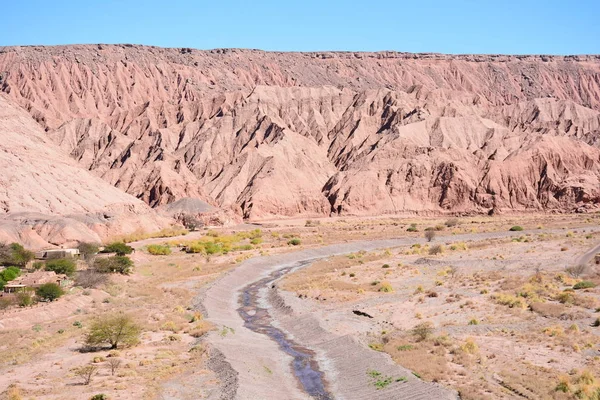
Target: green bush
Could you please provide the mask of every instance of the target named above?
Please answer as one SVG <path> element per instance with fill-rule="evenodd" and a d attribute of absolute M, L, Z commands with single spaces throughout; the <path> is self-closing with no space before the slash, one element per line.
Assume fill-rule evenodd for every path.
<path fill-rule="evenodd" d="M 5 283 L 13 280 L 20 276 L 21 270 L 17 267 L 12 266 L 7 268 L 0 272 L 0 280 L 4 281 Z"/>
<path fill-rule="evenodd" d="M 117 256 L 119 255 L 105 258 L 97 258 L 94 262 L 93 267 L 97 272 L 106 273 L 111 273 L 130 274 L 133 266 L 133 263 L 129 257 L 125 256 Z"/>
<path fill-rule="evenodd" d="M 43 301 L 53 301 L 61 297 L 64 293 L 63 289 L 55 283 L 47 283 L 42 285 L 36 289 L 36 295 Z"/>
<path fill-rule="evenodd" d="M 590 281 L 583 281 L 576 283 L 572 288 L 576 290 L 581 289 L 593 288 L 597 285 L 596 284 Z"/>
<path fill-rule="evenodd" d="M 91 397 L 90 400 L 109 400 L 109 397 L 107 395 L 103 394 L 96 394 Z"/>
<path fill-rule="evenodd" d="M 31 305 L 34 303 L 33 298 L 30 292 L 28 291 L 23 291 L 25 292 L 20 292 L 16 294 L 15 298 L 17 303 L 20 307 L 26 307 Z"/>
<path fill-rule="evenodd" d="M 45 263 L 42 261 L 35 261 L 32 266 L 34 270 L 39 270 L 45 267 Z"/>
<path fill-rule="evenodd" d="M 102 249 L 102 253 L 115 253 L 119 256 L 124 256 L 132 253 L 134 250 L 132 247 L 122 242 L 115 242 L 105 246 L 103 250 Z"/>
<path fill-rule="evenodd" d="M 72 276 L 76 270 L 76 264 L 74 260 L 70 259 L 57 259 L 53 260 L 47 260 L 45 268 L 48 271 L 53 271 L 58 274 L 64 274 L 68 276 Z"/>
<path fill-rule="evenodd" d="M 523 231 L 523 228 L 521 226 L 515 225 L 516 226 L 512 226 L 509 230 L 510 231 Z"/>
<path fill-rule="evenodd" d="M 292 238 L 286 243 L 289 245 L 297 246 L 301 244 L 301 240 L 298 238 Z"/>
<path fill-rule="evenodd" d="M 152 244 L 153 245 L 148 245 L 147 248 L 148 252 L 153 255 L 167 255 L 171 254 L 171 250 L 169 246 L 168 245 L 164 245 Z"/>
<path fill-rule="evenodd" d="M 407 230 L 409 232 L 416 232 L 418 231 L 417 226 L 414 222 L 413 224 L 411 224 Z"/>

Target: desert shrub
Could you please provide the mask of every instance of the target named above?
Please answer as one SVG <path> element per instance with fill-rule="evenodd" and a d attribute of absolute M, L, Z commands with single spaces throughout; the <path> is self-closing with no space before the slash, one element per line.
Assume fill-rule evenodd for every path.
<path fill-rule="evenodd" d="M 91 260 L 98 252 L 99 250 L 99 245 L 95 243 L 82 242 L 78 244 L 78 249 L 82 258 L 87 261 Z"/>
<path fill-rule="evenodd" d="M 57 259 L 53 260 L 47 260 L 45 268 L 48 271 L 53 271 L 58 274 L 64 274 L 68 276 L 72 276 L 76 270 L 76 264 L 74 260 L 70 259 Z"/>
<path fill-rule="evenodd" d="M 43 268 L 45 268 L 45 263 L 42 261 L 37 261 L 32 264 L 33 271 L 34 270 L 39 270 Z"/>
<path fill-rule="evenodd" d="M 523 231 L 523 228 L 521 226 L 515 225 L 516 226 L 512 226 L 509 230 L 510 231 Z"/>
<path fill-rule="evenodd" d="M 263 241 L 261 237 L 258 237 L 251 239 L 250 243 L 253 245 L 258 245 L 262 243 Z"/>
<path fill-rule="evenodd" d="M 36 289 L 36 294 L 39 299 L 43 301 L 53 301 L 61 297 L 64 293 L 63 289 L 55 283 L 47 283 L 40 286 Z"/>
<path fill-rule="evenodd" d="M 408 232 L 416 232 L 418 231 L 416 223 L 414 223 L 412 224 L 407 229 Z"/>
<path fill-rule="evenodd" d="M 167 255 L 171 254 L 171 250 L 169 246 L 165 245 L 152 244 L 147 246 L 147 249 L 150 254 L 155 255 Z"/>
<path fill-rule="evenodd" d="M 84 270 L 78 272 L 75 279 L 75 285 L 85 288 L 96 288 L 107 283 L 109 279 L 105 273 L 101 273 L 95 270 Z"/>
<path fill-rule="evenodd" d="M 413 327 L 411 331 L 412 335 L 416 338 L 417 341 L 423 341 L 430 337 L 433 332 L 433 326 L 431 322 L 422 322 Z"/>
<path fill-rule="evenodd" d="M 523 298 L 517 297 L 513 295 L 507 294 L 497 294 L 492 297 L 498 304 L 507 306 L 510 308 L 525 308 L 526 304 Z"/>
<path fill-rule="evenodd" d="M 442 245 L 438 244 L 433 246 L 428 250 L 429 255 L 435 255 L 442 254 L 444 249 Z"/>
<path fill-rule="evenodd" d="M 125 256 L 117 256 L 119 255 L 105 258 L 99 258 L 94 261 L 93 268 L 96 271 L 102 273 L 118 273 L 126 275 L 130 273 L 132 269 L 133 265 L 132 261 L 129 257 Z"/>
<path fill-rule="evenodd" d="M 381 343 L 371 343 L 367 346 L 371 349 L 376 351 L 383 352 L 384 350 L 384 345 Z"/>
<path fill-rule="evenodd" d="M 205 250 L 206 254 L 210 255 L 217 254 L 223 252 L 223 246 L 221 243 L 207 242 L 204 245 Z"/>
<path fill-rule="evenodd" d="M 15 279 L 19 276 L 21 272 L 19 268 L 17 267 L 12 266 L 7 268 L 0 272 L 0 279 L 6 283 Z"/>
<path fill-rule="evenodd" d="M 589 281 L 583 281 L 576 283 L 572 288 L 576 290 L 581 289 L 593 288 L 597 285 L 593 282 Z"/>
<path fill-rule="evenodd" d="M 98 367 L 92 364 L 78 367 L 71 370 L 75 375 L 82 379 L 82 385 L 89 385 L 96 374 L 98 369 Z"/>
<path fill-rule="evenodd" d="M 301 240 L 298 238 L 292 238 L 287 242 L 289 246 L 290 245 L 297 246 L 301 244 Z"/>
<path fill-rule="evenodd" d="M 188 253 L 204 253 L 205 251 L 204 245 L 201 243 L 196 242 L 198 243 L 193 243 L 187 246 L 186 245 L 185 251 Z"/>
<path fill-rule="evenodd" d="M 382 282 L 380 287 L 378 291 L 388 293 L 393 292 L 393 288 L 390 282 L 385 281 L 383 282 Z"/>
<path fill-rule="evenodd" d="M 382 267 L 384 269 L 386 269 L 391 268 L 389 264 L 383 264 Z"/>
<path fill-rule="evenodd" d="M 453 227 L 457 226 L 460 222 L 459 219 L 455 218 L 451 218 L 444 222 L 447 227 Z"/>
<path fill-rule="evenodd" d="M 0 310 L 2 310 L 6 309 L 14 304 L 14 300 L 11 298 L 4 297 L 0 297 Z"/>
<path fill-rule="evenodd" d="M 124 256 L 132 253 L 135 250 L 130 246 L 128 245 L 123 242 L 113 242 L 113 243 L 106 245 L 102 251 L 100 252 L 105 253 L 115 253 L 119 256 Z"/>
<path fill-rule="evenodd" d="M 559 379 L 559 383 L 556 386 L 554 390 L 558 392 L 567 393 L 571 390 L 570 385 L 569 378 L 566 376 L 564 376 Z"/>
<path fill-rule="evenodd" d="M 34 302 L 31 292 L 27 291 L 23 291 L 16 294 L 15 299 L 17 304 L 21 307 L 26 307 L 32 305 Z"/>
<path fill-rule="evenodd" d="M 572 304 L 574 301 L 574 294 L 568 291 L 564 291 L 556 295 L 555 299 L 561 303 L 562 304 Z"/>
<path fill-rule="evenodd" d="M 305 227 L 315 227 L 320 225 L 321 223 L 320 221 L 316 220 L 306 220 Z"/>
<path fill-rule="evenodd" d="M 109 400 L 109 397 L 107 395 L 103 394 L 97 394 L 90 397 L 90 400 Z"/>
<path fill-rule="evenodd" d="M 92 322 L 90 329 L 86 336 L 85 341 L 86 345 L 94 348 L 103 345 L 110 345 L 110 349 L 116 349 L 119 345 L 130 346 L 137 344 L 141 333 L 141 328 L 138 324 L 134 322 L 133 318 L 124 314 L 109 314 L 101 317 Z"/>
<path fill-rule="evenodd" d="M 6 392 L 6 397 L 3 397 L 4 399 L 9 400 L 23 400 L 23 398 L 21 392 L 19 388 L 16 384 L 12 383 L 14 384 L 9 385 Z"/>
<path fill-rule="evenodd" d="M 477 344 L 476 343 L 473 338 L 467 338 L 464 344 L 461 345 L 460 348 L 463 351 L 468 354 L 475 354 L 477 353 L 479 349 Z"/>

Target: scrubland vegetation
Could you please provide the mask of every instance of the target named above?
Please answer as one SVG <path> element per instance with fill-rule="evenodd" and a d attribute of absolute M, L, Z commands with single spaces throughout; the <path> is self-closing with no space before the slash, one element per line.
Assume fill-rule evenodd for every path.
<path fill-rule="evenodd" d="M 412 238 L 412 245 L 367 252 L 362 251 L 323 259 L 284 278 L 277 287 L 316 307 L 326 307 L 331 327 L 352 317 L 364 326 L 360 332 L 343 332 L 358 337 L 369 351 L 384 352 L 423 379 L 458 389 L 465 400 L 516 395 L 531 398 L 594 399 L 598 392 L 600 372 L 597 362 L 599 319 L 598 278 L 594 266 L 574 264 L 577 255 L 591 247 L 600 235 L 582 229 L 599 223 L 598 216 L 551 216 L 541 222 L 533 218 L 474 218 L 402 219 L 396 218 L 315 220 L 275 223 L 248 230 L 203 229 L 183 235 L 186 231 L 164 231 L 159 236 L 144 234 L 116 239 L 103 247 L 106 254 L 97 254 L 101 244 L 81 244 L 81 260 L 55 260 L 33 263 L 27 251 L 11 245 L 0 246 L 0 263 L 6 267 L 0 273 L 2 281 L 7 282 L 30 270 L 46 270 L 69 275 L 73 282 L 68 288 L 46 288 L 16 297 L 5 312 L 14 327 L 1 331 L 7 342 L 15 344 L 0 351 L 3 379 L 11 385 L 3 394 L 18 393 L 21 398 L 38 398 L 50 393 L 58 394 L 65 384 L 82 398 L 114 398 L 128 393 L 137 398 L 155 398 L 170 379 L 198 370 L 204 374 L 197 389 L 199 394 L 218 384 L 215 374 L 206 368 L 207 348 L 199 341 L 212 331 L 237 334 L 207 321 L 193 299 L 201 289 L 245 259 L 347 241 L 396 237 Z M 407 377 L 383 374 L 374 369 L 366 372 L 374 389 L 383 390 Z M 487 232 L 503 232 L 514 236 L 498 239 L 466 239 L 455 236 L 463 234 L 475 235 Z M 370 314 L 373 319 L 352 315 L 355 308 Z M 58 366 L 45 361 L 44 356 L 55 354 Z M 113 337 L 120 325 L 126 337 Z M 149 241 L 133 244 L 129 240 L 139 238 Z"/>

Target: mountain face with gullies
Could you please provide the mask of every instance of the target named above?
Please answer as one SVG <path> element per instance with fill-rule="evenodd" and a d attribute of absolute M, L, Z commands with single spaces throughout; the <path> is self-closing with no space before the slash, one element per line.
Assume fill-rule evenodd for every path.
<path fill-rule="evenodd" d="M 600 200 L 600 56 L 531 56 L 415 54 L 391 52 L 369 53 L 289 53 L 231 49 L 202 51 L 127 45 L 84 45 L 76 46 L 0 48 L 0 95 L 3 101 L 29 115 L 43 136 L 87 174 L 97 177 L 143 204 L 156 208 L 187 198 L 198 199 L 249 220 L 291 216 L 368 215 L 391 213 L 485 213 L 491 210 L 572 212 L 596 209 Z M 4 209 L 7 213 L 16 208 L 8 193 Z M 121 196 L 105 190 L 106 196 Z"/>

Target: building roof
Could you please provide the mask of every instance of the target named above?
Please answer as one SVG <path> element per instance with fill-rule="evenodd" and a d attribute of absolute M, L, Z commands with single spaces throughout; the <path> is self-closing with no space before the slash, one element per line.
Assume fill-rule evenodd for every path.
<path fill-rule="evenodd" d="M 67 278 L 66 275 L 57 274 L 53 271 L 37 271 L 30 273 L 26 274 L 14 280 L 14 284 L 19 284 L 27 286 L 41 285 L 47 283 L 56 283 L 56 282 Z"/>

